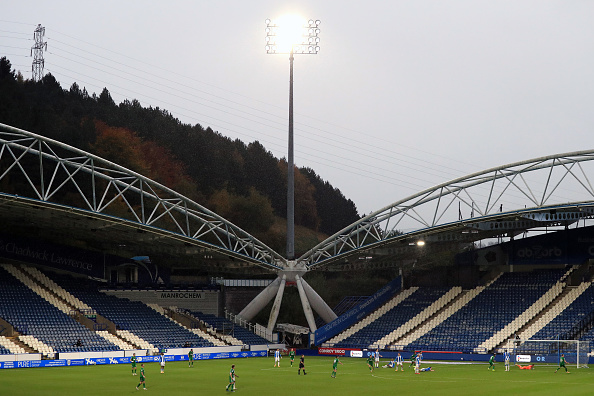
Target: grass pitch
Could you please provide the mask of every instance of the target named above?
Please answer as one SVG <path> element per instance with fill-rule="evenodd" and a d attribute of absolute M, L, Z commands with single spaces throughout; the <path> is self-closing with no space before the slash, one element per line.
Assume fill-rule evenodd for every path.
<path fill-rule="evenodd" d="M 333 358 L 329 357 L 305 357 L 307 375 L 297 375 L 298 358 L 291 369 L 289 360 L 286 356 L 281 362 L 281 368 L 273 368 L 273 358 L 254 358 L 195 361 L 193 368 L 188 368 L 187 362 L 167 362 L 165 374 L 160 374 L 159 363 L 145 363 L 147 392 L 135 389 L 140 376 L 131 376 L 131 365 L 115 365 L 14 369 L 0 370 L 0 395 L 102 395 L 151 394 L 170 395 L 199 393 L 204 395 L 227 394 L 225 389 L 231 364 L 236 364 L 237 390 L 234 394 L 251 395 L 276 395 L 291 396 L 336 395 L 393 394 L 399 392 L 427 395 L 553 395 L 591 395 L 594 388 L 594 372 L 589 369 L 569 368 L 571 374 L 565 374 L 564 370 L 554 373 L 556 366 L 539 366 L 530 371 L 512 367 L 510 372 L 505 372 L 502 362 L 497 364 L 495 372 L 487 371 L 487 364 L 431 364 L 435 371 L 415 375 L 405 362 L 405 372 L 395 372 L 391 369 L 378 368 L 371 374 L 364 359 L 343 358 L 336 379 L 330 378 Z"/>

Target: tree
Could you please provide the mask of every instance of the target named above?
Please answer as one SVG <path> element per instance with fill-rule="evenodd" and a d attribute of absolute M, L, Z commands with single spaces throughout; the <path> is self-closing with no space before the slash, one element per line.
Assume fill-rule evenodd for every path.
<path fill-rule="evenodd" d="M 299 170 L 295 167 L 294 173 L 295 215 L 294 213 L 295 224 L 315 229 L 318 230 L 319 222 L 316 205 L 314 197 L 315 187 L 311 184 L 307 178 L 303 176 Z M 288 166 L 286 160 L 280 160 L 278 165 L 283 175 L 286 192 Z"/>
<path fill-rule="evenodd" d="M 315 188 L 314 196 L 317 206 L 317 212 L 320 218 L 320 231 L 328 234 L 332 234 L 360 219 L 356 206 L 352 200 L 346 199 L 339 189 L 333 187 L 329 182 L 325 181 L 318 176 L 312 168 L 302 168 L 300 170 Z"/>
<path fill-rule="evenodd" d="M 276 214 L 283 217 L 286 217 L 286 183 L 283 179 L 283 174 L 278 165 L 278 161 L 259 141 L 255 141 L 247 145 L 245 157 L 245 166 L 246 182 L 252 186 L 258 191 L 269 198 Z"/>
<path fill-rule="evenodd" d="M 95 125 L 98 135 L 95 143 L 92 148 L 95 154 L 136 172 L 145 175 L 148 173 L 149 167 L 142 152 L 142 140 L 131 131 L 124 128 L 119 128 L 111 127 L 100 121 L 96 121 Z"/>
<path fill-rule="evenodd" d="M 250 188 L 248 196 L 235 195 L 231 193 L 226 189 L 219 190 L 212 194 L 209 200 L 208 205 L 213 211 L 220 215 L 241 228 L 251 233 L 262 233 L 267 231 L 274 223 L 274 213 L 269 199 L 261 194 L 254 188 Z"/>
<path fill-rule="evenodd" d="M 280 244 L 285 232 L 281 224 L 286 215 L 287 168 L 286 161 L 278 159 L 258 141 L 246 144 L 239 140 L 233 140 L 206 126 L 183 124 L 165 109 L 145 107 L 136 99 L 126 100 L 116 105 L 108 89 L 103 87 L 100 94 L 90 93 L 76 81 L 67 89 L 63 89 L 50 72 L 37 82 L 16 77 L 9 60 L 4 56 L 0 61 L 0 121 L 37 133 L 96 154 L 148 177 L 202 204 L 220 208 L 220 214 L 228 214 L 233 222 L 266 237 L 265 243 Z M 328 182 L 323 180 L 310 169 L 295 169 L 295 213 L 296 225 L 303 225 L 330 235 L 359 218 L 355 205 Z"/>
<path fill-rule="evenodd" d="M 107 88 L 104 88 L 98 98 L 98 103 L 103 106 L 115 106 L 115 103 L 112 98 Z"/>
<path fill-rule="evenodd" d="M 10 62 L 6 57 L 2 57 L 1 59 L 0 57 L 0 80 L 4 80 L 6 79 L 11 80 L 15 80 L 15 75 Z"/>

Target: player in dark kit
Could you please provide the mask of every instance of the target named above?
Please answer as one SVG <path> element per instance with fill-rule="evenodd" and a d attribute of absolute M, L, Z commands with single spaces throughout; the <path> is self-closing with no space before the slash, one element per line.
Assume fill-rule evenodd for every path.
<path fill-rule="evenodd" d="M 235 369 L 234 371 L 235 365 L 233 364 L 229 373 L 229 383 L 226 388 L 226 391 L 230 391 L 229 390 L 233 392 L 235 391 L 235 383 L 237 375 L 235 373 Z"/>
<path fill-rule="evenodd" d="M 137 375 L 136 370 L 137 363 L 137 359 L 135 353 L 133 353 L 133 355 L 130 359 L 132 370 L 132 375 Z"/>
<path fill-rule="evenodd" d="M 494 354 L 490 357 L 489 361 L 489 365 L 488 370 L 496 371 L 495 370 L 495 356 Z"/>
<path fill-rule="evenodd" d="M 410 358 L 410 362 L 411 362 L 409 366 L 409 368 L 415 365 L 416 354 L 414 351 Z"/>
<path fill-rule="evenodd" d="M 333 362 L 333 371 L 331 376 L 332 378 L 336 378 L 337 370 L 338 363 L 339 364 L 343 365 L 342 364 L 339 359 L 338 356 L 336 356 Z"/>
<path fill-rule="evenodd" d="M 305 370 L 304 359 L 304 355 L 302 355 L 300 359 L 298 373 L 299 376 L 301 371 L 303 368 L 303 372 L 305 376 L 307 374 Z"/>
<path fill-rule="evenodd" d="M 569 371 L 567 370 L 565 358 L 564 354 L 562 354 L 560 358 L 559 366 L 555 371 L 555 373 L 561 368 L 563 367 L 564 368 L 566 373 L 569 373 Z"/>
<path fill-rule="evenodd" d="M 374 358 L 373 354 L 372 354 L 368 356 L 367 363 L 370 370 L 372 373 L 374 370 Z"/>
<path fill-rule="evenodd" d="M 140 381 L 136 388 L 138 391 L 139 389 L 139 387 L 142 383 L 144 391 L 145 390 L 147 390 L 145 383 L 145 374 L 144 365 L 142 362 L 140 370 Z"/>

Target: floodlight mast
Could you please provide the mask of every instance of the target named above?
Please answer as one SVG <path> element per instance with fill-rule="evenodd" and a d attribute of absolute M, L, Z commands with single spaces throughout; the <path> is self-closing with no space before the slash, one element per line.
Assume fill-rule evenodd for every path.
<path fill-rule="evenodd" d="M 289 94 L 289 131 L 288 141 L 287 208 L 287 260 L 291 261 L 295 259 L 294 244 L 294 157 L 293 109 L 293 68 L 294 54 L 317 54 L 320 48 L 319 46 L 320 20 L 310 20 L 300 28 L 303 30 L 300 42 L 285 43 L 288 47 L 282 47 L 279 35 L 279 30 L 281 26 L 267 18 L 266 23 L 266 50 L 267 54 L 288 54 L 290 63 Z"/>
<path fill-rule="evenodd" d="M 269 316 L 268 329 L 273 331 L 281 305 L 285 282 L 294 282 L 298 289 L 304 313 L 311 331 L 316 331 L 316 326 L 312 308 L 328 323 L 337 318 L 333 311 L 302 277 L 308 271 L 304 264 L 295 262 L 294 209 L 294 178 L 293 87 L 293 63 L 295 54 L 318 54 L 319 48 L 320 20 L 299 21 L 295 24 L 283 23 L 278 24 L 266 19 L 266 53 L 271 54 L 288 54 L 290 63 L 289 94 L 289 120 L 287 194 L 287 261 L 283 270 L 279 271 L 278 278 L 252 300 L 238 315 L 242 319 L 249 321 L 274 298 L 274 302 Z M 286 23 L 290 19 L 294 22 L 296 18 L 288 17 Z"/>

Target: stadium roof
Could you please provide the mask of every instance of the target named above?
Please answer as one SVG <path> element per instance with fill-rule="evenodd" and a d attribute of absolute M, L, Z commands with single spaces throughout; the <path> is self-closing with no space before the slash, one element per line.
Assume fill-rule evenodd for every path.
<path fill-rule="evenodd" d="M 161 184 L 111 162 L 53 140 L 0 123 L 0 232 L 37 238 L 125 257 L 147 256 L 160 265 L 223 270 L 246 267 L 257 267 L 274 272 L 293 268 L 292 263 L 251 235 L 220 216 Z M 418 243 L 449 245 L 462 244 L 493 237 L 514 237 L 527 231 L 562 228 L 590 219 L 594 212 L 594 190 L 589 181 L 594 171 L 594 150 L 548 156 L 501 166 L 456 179 L 430 188 L 385 207 L 352 224 L 316 246 L 296 261 L 304 270 L 323 269 L 347 269 L 356 266 L 389 266 L 413 260 L 419 254 Z"/>

